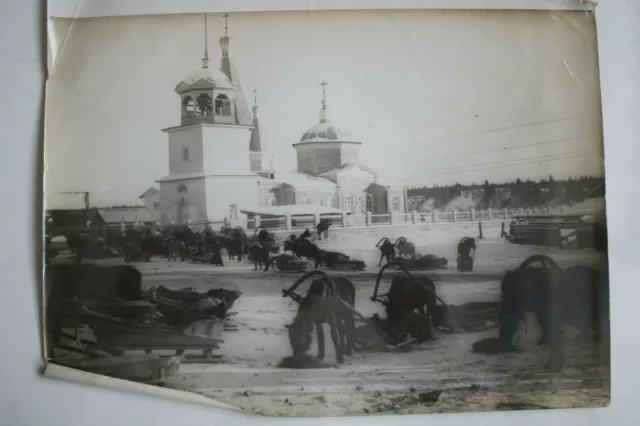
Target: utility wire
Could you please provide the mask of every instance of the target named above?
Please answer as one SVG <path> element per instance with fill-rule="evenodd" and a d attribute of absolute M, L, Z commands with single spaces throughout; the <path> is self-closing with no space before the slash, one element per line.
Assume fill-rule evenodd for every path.
<path fill-rule="evenodd" d="M 493 166 L 473 168 L 468 169 L 452 170 L 446 172 L 434 173 L 430 173 L 422 176 L 423 178 L 436 176 L 440 176 L 460 173 L 461 174 L 475 171 L 490 170 L 495 169 L 512 167 L 522 165 L 537 163 L 548 162 L 568 159 L 575 158 L 592 155 L 597 155 L 597 152 L 586 152 L 577 154 L 560 156 L 551 158 L 540 158 L 527 161 L 515 162 L 508 164 L 501 165 L 497 166 Z"/>
<path fill-rule="evenodd" d="M 527 144 L 491 149 L 490 150 L 476 151 L 469 153 L 450 155 L 435 157 L 431 157 L 428 159 L 406 162 L 396 163 L 402 165 L 406 165 L 430 162 L 436 160 L 459 158 L 479 155 L 487 153 L 500 152 L 517 149 L 521 149 L 530 147 L 539 146 L 579 139 L 589 137 L 586 135 L 579 136 L 559 139 Z"/>
<path fill-rule="evenodd" d="M 489 167 L 501 164 L 516 164 L 521 161 L 526 161 L 531 160 L 542 159 L 550 157 L 579 154 L 582 154 L 588 151 L 581 151 L 567 152 L 563 153 L 542 155 L 538 156 L 530 156 L 503 160 L 469 164 L 457 166 L 452 166 L 436 168 L 429 168 L 409 173 L 413 175 L 420 174 L 423 172 L 429 172 L 450 171 L 466 169 L 470 167 L 488 166 Z"/>
<path fill-rule="evenodd" d="M 458 138 L 466 136 L 470 136 L 489 133 L 518 128 L 551 123 L 560 121 L 564 121 L 588 116 L 593 115 L 593 113 L 586 113 L 583 114 L 572 116 L 553 119 L 540 121 L 531 123 L 527 123 L 503 127 L 473 132 L 454 135 L 447 136 L 431 140 L 426 142 L 427 143 L 440 141 Z"/>

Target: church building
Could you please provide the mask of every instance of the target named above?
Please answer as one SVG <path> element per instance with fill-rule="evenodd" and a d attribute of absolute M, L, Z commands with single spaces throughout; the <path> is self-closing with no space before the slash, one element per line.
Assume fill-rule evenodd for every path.
<path fill-rule="evenodd" d="M 298 205 L 297 211 L 313 214 L 320 210 L 356 214 L 384 214 L 394 212 L 405 213 L 405 193 L 403 188 L 392 188 L 381 183 L 376 172 L 359 163 L 359 152 L 363 142 L 336 127 L 329 121 L 326 97 L 326 82 L 322 83 L 322 99 L 318 123 L 310 127 L 293 146 L 297 153 L 297 169 L 287 172 L 275 171 L 261 140 L 254 89 L 254 107 L 250 110 L 244 96 L 238 75 L 229 57 L 230 38 L 228 33 L 225 13 L 225 35 L 220 38 L 221 60 L 219 69 L 209 67 L 206 15 L 205 20 L 205 51 L 201 68 L 186 76 L 174 89 L 179 98 L 181 115 L 180 125 L 162 130 L 169 136 L 169 174 L 158 180 L 160 199 L 159 213 L 162 224 L 204 223 L 225 221 L 242 225 L 247 221 L 245 213 L 270 215 L 269 211 L 280 212 L 287 210 L 279 206 Z"/>

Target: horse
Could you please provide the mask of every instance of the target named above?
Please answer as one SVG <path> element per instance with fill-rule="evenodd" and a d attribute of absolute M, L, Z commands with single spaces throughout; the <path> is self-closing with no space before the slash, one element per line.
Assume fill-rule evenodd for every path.
<path fill-rule="evenodd" d="M 355 325 L 353 312 L 343 305 L 335 302 L 334 297 L 338 297 L 346 304 L 352 308 L 355 304 L 355 288 L 352 282 L 344 277 L 335 277 L 331 279 L 335 286 L 336 294 L 333 296 L 325 283 L 326 277 L 313 280 L 307 293 L 300 303 L 298 311 L 292 323 L 286 326 L 290 343 L 294 353 L 294 357 L 301 357 L 308 351 L 312 341 L 312 332 L 315 327 L 318 343 L 318 359 L 324 359 L 325 353 L 325 338 L 322 324 L 330 324 L 331 336 L 336 352 L 336 359 L 338 363 L 344 362 L 344 355 L 350 356 L 354 353 L 355 335 Z"/>
<path fill-rule="evenodd" d="M 385 307 L 387 318 L 392 322 L 401 318 L 404 314 L 408 312 L 412 313 L 416 310 L 424 317 L 431 321 L 433 313 L 436 307 L 437 298 L 436 297 L 435 285 L 431 279 L 425 275 L 418 275 L 411 277 L 403 275 L 393 278 L 387 295 L 388 301 Z"/>
<path fill-rule="evenodd" d="M 383 237 L 375 246 L 381 251 L 381 255 L 378 267 L 379 266 L 382 266 L 382 261 L 385 257 L 388 263 L 395 259 L 396 255 L 396 247 L 387 237 Z"/>
<path fill-rule="evenodd" d="M 171 238 L 166 241 L 166 245 L 168 254 L 168 261 L 175 260 L 177 261 L 178 257 L 180 257 L 181 262 L 185 261 L 187 253 L 186 249 L 186 245 L 183 241 L 173 238 Z"/>
<path fill-rule="evenodd" d="M 332 224 L 332 219 L 330 218 L 324 218 L 319 221 L 319 222 L 316 227 L 317 234 L 319 240 L 322 240 L 322 236 L 324 233 L 325 238 L 328 238 L 328 231 L 330 227 Z"/>
<path fill-rule="evenodd" d="M 407 241 L 405 237 L 398 238 L 394 244 L 394 246 L 399 254 L 407 257 L 411 258 L 415 257 L 416 253 L 415 246 L 413 243 Z"/>
<path fill-rule="evenodd" d="M 262 271 L 262 265 L 266 265 L 264 271 L 268 271 L 269 267 L 271 263 L 269 257 L 269 250 L 264 246 L 257 242 L 256 242 L 247 247 L 247 255 L 251 257 L 254 263 L 255 267 L 254 271 L 258 271 L 258 265 Z"/>
<path fill-rule="evenodd" d="M 314 244 L 305 239 L 297 239 L 291 238 L 284 242 L 284 251 L 290 251 L 299 258 L 305 257 L 306 258 L 315 261 L 315 268 L 319 267 L 321 259 L 321 250 Z"/>
<path fill-rule="evenodd" d="M 271 253 L 275 254 L 279 253 L 280 249 L 279 245 L 276 242 L 274 234 L 268 232 L 267 230 L 258 228 L 257 227 L 255 232 L 254 230 L 254 235 L 253 240 L 257 240 L 260 245 L 264 247 Z M 258 229 L 261 230 L 257 233 Z"/>
<path fill-rule="evenodd" d="M 239 227 L 232 228 L 224 228 L 222 231 L 226 238 L 226 246 L 228 254 L 230 260 L 237 256 L 238 257 L 238 261 L 242 261 L 244 254 L 246 250 L 247 240 L 247 236 L 243 228 Z"/>
<path fill-rule="evenodd" d="M 516 270 L 507 272 L 501 282 L 501 300 L 499 337 L 496 346 L 485 347 L 486 343 L 475 342 L 474 351 L 490 353 L 516 351 L 512 341 L 519 323 L 525 319 L 525 312 L 531 312 L 537 317 L 541 330 L 541 335 L 538 344 L 550 346 L 550 357 L 545 367 L 552 371 L 559 371 L 564 365 L 564 341 L 563 328 L 567 325 L 578 327 L 580 331 L 580 337 L 587 337 L 595 328 L 597 340 L 608 337 L 608 276 L 591 268 L 575 267 L 563 271 L 550 257 L 542 255 L 534 255 L 525 260 Z M 538 261 L 543 264 L 544 268 L 530 268 L 530 264 Z"/>

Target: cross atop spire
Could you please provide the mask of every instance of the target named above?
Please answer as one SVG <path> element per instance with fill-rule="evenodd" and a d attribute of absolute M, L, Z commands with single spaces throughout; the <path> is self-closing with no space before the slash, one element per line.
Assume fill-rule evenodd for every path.
<path fill-rule="evenodd" d="M 223 16 L 225 23 L 225 35 L 229 34 L 228 33 L 228 17 L 230 16 L 229 14 L 225 12 L 223 15 Z"/>
<path fill-rule="evenodd" d="M 320 123 L 323 123 L 327 121 L 327 115 L 326 90 L 327 82 L 323 80 L 320 86 L 322 86 L 322 98 L 321 103 L 322 107 L 320 111 Z"/>
<path fill-rule="evenodd" d="M 326 87 L 328 84 L 327 82 L 323 80 L 321 84 L 320 82 L 320 86 L 322 86 L 322 101 L 321 101 L 323 109 L 326 109 Z"/>
<path fill-rule="evenodd" d="M 209 57 L 208 56 L 208 43 L 207 20 L 207 16 L 205 12 L 204 17 L 204 56 L 202 60 L 202 67 L 204 68 L 208 68 Z"/>

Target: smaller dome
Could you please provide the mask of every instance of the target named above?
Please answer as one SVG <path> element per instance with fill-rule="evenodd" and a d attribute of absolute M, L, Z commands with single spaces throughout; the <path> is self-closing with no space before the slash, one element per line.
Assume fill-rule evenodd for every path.
<path fill-rule="evenodd" d="M 182 83 L 191 86 L 199 81 L 203 80 L 208 82 L 219 88 L 225 88 L 230 89 L 234 87 L 227 76 L 221 71 L 217 69 L 213 68 L 201 68 L 191 73 L 180 82 Z"/>
<path fill-rule="evenodd" d="M 359 140 L 353 135 L 347 132 L 345 132 L 326 122 L 315 125 L 308 129 L 302 136 L 299 142 L 301 143 L 324 142 L 354 142 L 359 143 Z"/>

